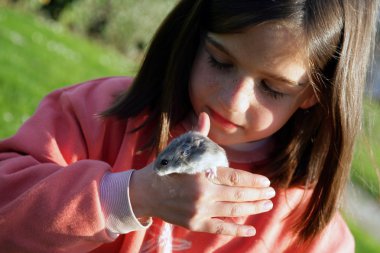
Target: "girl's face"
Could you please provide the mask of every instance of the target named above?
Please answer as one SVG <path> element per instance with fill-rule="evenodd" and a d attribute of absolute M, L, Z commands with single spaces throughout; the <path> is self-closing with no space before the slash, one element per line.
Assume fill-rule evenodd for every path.
<path fill-rule="evenodd" d="M 251 27 L 243 32 L 231 34 L 207 34 L 194 62 L 189 89 L 190 97 L 195 113 L 205 112 L 210 116 L 211 126 L 209 137 L 221 145 L 228 145 L 251 142 L 263 139 L 272 135 L 284 125 L 298 108 L 306 109 L 316 103 L 316 99 L 307 79 L 307 56 L 301 51 L 302 47 L 298 36 L 285 26 L 272 23 L 267 23 Z"/>

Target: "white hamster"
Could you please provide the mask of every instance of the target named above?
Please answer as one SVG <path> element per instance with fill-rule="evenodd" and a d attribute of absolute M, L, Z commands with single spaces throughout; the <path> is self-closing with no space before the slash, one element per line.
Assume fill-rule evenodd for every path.
<path fill-rule="evenodd" d="M 204 135 L 194 131 L 190 131 L 172 140 L 170 143 L 158 156 L 154 164 L 154 169 L 158 175 L 162 176 L 174 173 L 182 173 L 193 174 L 205 171 L 211 173 L 211 176 L 215 176 L 217 171 L 217 167 L 228 167 L 228 160 L 224 149 Z"/>

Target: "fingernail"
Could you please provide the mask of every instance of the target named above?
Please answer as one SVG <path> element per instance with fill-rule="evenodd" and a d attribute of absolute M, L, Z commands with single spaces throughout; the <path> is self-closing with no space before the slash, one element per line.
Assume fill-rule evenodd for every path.
<path fill-rule="evenodd" d="M 249 230 L 248 228 L 246 235 L 249 236 L 254 236 L 256 234 L 256 230 L 254 228 L 250 228 Z"/>
<path fill-rule="evenodd" d="M 264 210 L 267 211 L 271 210 L 273 208 L 273 204 L 272 201 L 266 201 L 263 205 Z"/>
<path fill-rule="evenodd" d="M 261 181 L 261 183 L 263 187 L 267 187 L 270 186 L 270 180 L 266 178 L 262 178 Z"/>
<path fill-rule="evenodd" d="M 272 188 L 268 189 L 265 193 L 265 197 L 267 198 L 271 198 L 274 197 L 276 193 L 274 189 Z"/>

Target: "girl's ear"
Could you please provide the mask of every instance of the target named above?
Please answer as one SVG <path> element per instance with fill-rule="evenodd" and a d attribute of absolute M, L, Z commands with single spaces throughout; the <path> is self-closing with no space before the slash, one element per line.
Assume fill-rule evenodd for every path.
<path fill-rule="evenodd" d="M 311 107 L 317 103 L 318 101 L 316 96 L 313 90 L 312 89 L 308 89 L 306 92 L 304 100 L 301 104 L 300 107 L 302 109 L 307 109 Z"/>

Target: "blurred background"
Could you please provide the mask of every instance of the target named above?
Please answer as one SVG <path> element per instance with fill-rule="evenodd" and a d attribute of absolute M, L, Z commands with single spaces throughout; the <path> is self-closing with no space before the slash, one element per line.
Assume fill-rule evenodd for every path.
<path fill-rule="evenodd" d="M 42 97 L 54 89 L 100 77 L 119 75 L 134 75 L 136 72 L 151 38 L 162 20 L 178 0 L 24 0 L 0 0 L 0 140 L 15 133 L 20 125 L 33 113 Z M 347 187 L 344 203 L 342 203 L 342 212 L 356 240 L 356 252 L 365 253 L 380 252 L 380 187 L 379 183 L 380 145 L 380 53 L 378 44 L 373 69 L 369 74 L 370 78 L 365 101 L 365 111 L 363 119 L 363 127 L 356 148 L 350 182 Z"/>

